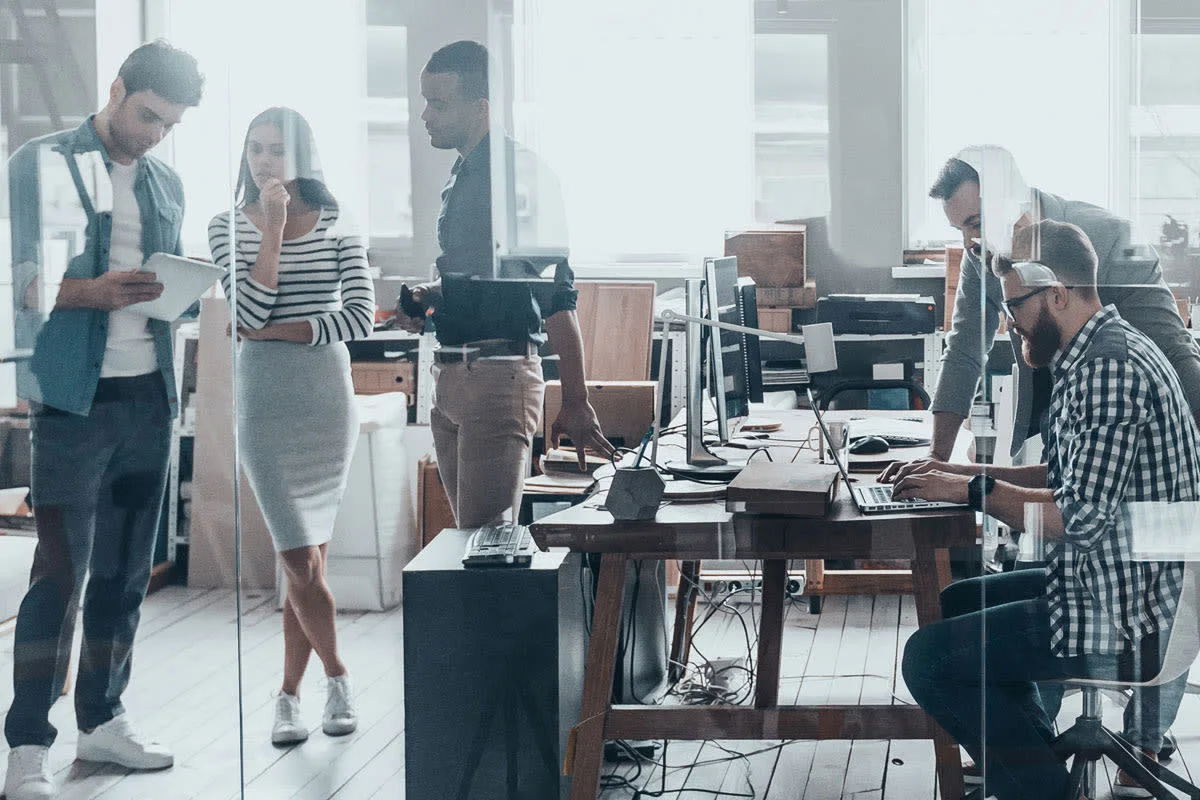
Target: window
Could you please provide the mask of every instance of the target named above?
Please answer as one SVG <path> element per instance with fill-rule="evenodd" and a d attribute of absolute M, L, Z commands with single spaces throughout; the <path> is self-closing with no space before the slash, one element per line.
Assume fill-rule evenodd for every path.
<path fill-rule="evenodd" d="M 619 0 L 601 4 L 579 0 L 517 0 L 513 12 L 513 136 L 536 153 L 558 175 L 566 208 L 573 264 L 696 262 L 703 256 L 723 252 L 723 231 L 743 226 L 753 215 L 753 32 L 751 4 L 717 0 L 659 5 L 648 15 L 641 0 Z"/>
<path fill-rule="evenodd" d="M 1169 222 L 1168 215 L 1189 229 L 1187 245 L 1195 249 L 1200 243 L 1200 14 L 1193 9 L 1190 16 L 1157 16 L 1151 8 L 1143 12 L 1135 48 L 1136 92 L 1130 112 L 1130 155 L 1135 169 L 1132 215 L 1139 235 L 1143 241 L 1159 244 L 1164 236 L 1164 225 Z"/>
<path fill-rule="evenodd" d="M 755 189 L 755 219 L 762 222 L 823 216 L 829 213 L 829 126 L 828 35 L 819 33 L 759 33 L 755 35 L 754 81 Z"/>
<path fill-rule="evenodd" d="M 1125 146 L 1114 125 L 1119 111 L 1112 102 L 1112 71 L 1121 65 L 1121 49 L 1113 46 L 1127 27 L 1117 12 L 1125 5 L 1119 0 L 979 0 L 970 4 L 953 0 L 928 0 L 910 5 L 907 96 L 908 136 L 907 204 L 909 239 L 913 245 L 952 240 L 955 234 L 946 224 L 938 203 L 927 198 L 928 188 L 944 160 L 971 144 L 998 144 L 1012 151 L 1029 185 L 1058 194 L 1120 210 L 1126 205 L 1113 165 L 1124 159 Z"/>
<path fill-rule="evenodd" d="M 188 209 L 184 227 L 184 247 L 189 254 L 207 255 L 207 224 L 212 215 L 228 207 L 246 124 L 260 110 L 282 104 L 303 113 L 312 126 L 327 184 L 344 208 L 347 220 L 368 237 L 373 250 L 385 263 L 399 257 L 411 246 L 412 228 L 410 161 L 408 130 L 406 29 L 393 4 L 361 0 L 348 4 L 343 13 L 331 14 L 324 0 L 294 0 L 283 15 L 278 0 L 216 0 L 209 5 L 169 0 L 163 31 L 154 31 L 196 56 L 206 74 L 205 100 L 189 112 L 174 134 L 174 162 L 188 191 Z M 265 41 L 260 34 L 267 29 L 273 33 Z"/>

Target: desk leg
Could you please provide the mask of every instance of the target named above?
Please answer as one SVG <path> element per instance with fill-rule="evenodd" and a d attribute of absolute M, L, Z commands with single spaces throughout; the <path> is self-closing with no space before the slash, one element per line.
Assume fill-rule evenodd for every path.
<path fill-rule="evenodd" d="M 603 756 L 604 732 L 607 714 L 611 706 L 611 697 L 624 595 L 627 557 L 624 553 L 606 553 L 600 557 L 599 575 L 584 679 L 580 721 L 574 730 L 575 743 L 570 796 L 570 800 L 594 800 L 598 793 L 600 772 Z"/>
<path fill-rule="evenodd" d="M 918 624 L 924 626 L 941 620 L 940 591 L 951 582 L 948 549 L 936 549 L 918 544 L 912 569 Z M 961 757 L 958 744 L 938 725 L 934 734 L 935 758 L 941 800 L 960 800 L 964 792 L 961 768 Z"/>
<path fill-rule="evenodd" d="M 680 566 L 680 581 L 677 588 L 674 625 L 673 630 L 668 673 L 669 681 L 673 684 L 682 678 L 690 656 L 691 634 L 697 595 L 700 570 L 700 561 L 683 561 Z"/>
<path fill-rule="evenodd" d="M 762 617 L 759 638 L 755 706 L 760 709 L 775 708 L 778 703 L 784 612 L 784 600 L 787 578 L 787 561 L 775 559 L 763 561 Z"/>

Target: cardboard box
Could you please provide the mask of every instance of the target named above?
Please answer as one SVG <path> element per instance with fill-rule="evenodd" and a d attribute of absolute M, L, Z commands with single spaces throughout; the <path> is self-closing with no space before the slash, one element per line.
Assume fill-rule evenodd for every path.
<path fill-rule="evenodd" d="M 392 392 L 402 392 L 407 395 L 409 406 L 414 405 L 416 396 L 415 377 L 415 365 L 411 362 L 403 360 L 391 360 L 387 361 L 352 361 L 351 366 L 352 378 L 355 394 L 371 395 Z"/>
<path fill-rule="evenodd" d="M 607 437 L 622 439 L 625 447 L 637 448 L 654 418 L 655 381 L 588 381 L 589 400 L 595 410 L 602 429 Z M 542 426 L 543 435 L 548 440 L 551 428 L 561 409 L 562 403 L 562 389 L 560 381 L 547 381 Z"/>
<path fill-rule="evenodd" d="M 756 298 L 759 309 L 768 308 L 793 308 L 810 309 L 816 307 L 817 295 L 815 282 L 810 281 L 799 287 L 756 288 Z"/>
<path fill-rule="evenodd" d="M 760 308 L 758 312 L 759 318 L 759 326 L 765 330 L 782 333 L 792 333 L 793 308 Z"/>
<path fill-rule="evenodd" d="M 418 460 L 417 497 L 417 524 L 421 548 L 425 546 L 442 530 L 456 527 L 452 510 L 437 468 L 437 462 L 428 453 Z"/>
<path fill-rule="evenodd" d="M 725 255 L 738 257 L 738 275 L 754 278 L 757 288 L 775 288 L 804 287 L 806 283 L 806 226 L 802 224 L 779 224 L 738 232 L 727 232 L 725 242 Z"/>

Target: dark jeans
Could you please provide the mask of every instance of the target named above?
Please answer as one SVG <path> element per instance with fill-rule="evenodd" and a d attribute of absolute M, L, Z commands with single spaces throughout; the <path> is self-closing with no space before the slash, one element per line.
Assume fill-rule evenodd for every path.
<path fill-rule="evenodd" d="M 1040 570 L 1024 570 L 962 581 L 946 588 L 942 596 L 944 620 L 914 632 L 905 649 L 902 668 L 907 685 L 917 702 L 986 769 L 988 791 L 1001 800 L 1059 800 L 1064 792 L 1069 773 L 1051 750 L 1053 717 L 1048 713 L 1037 683 L 1070 677 L 1129 678 L 1123 661 L 1115 657 L 1057 658 L 1050 651 L 1049 609 L 1044 597 L 1044 573 Z M 1143 691 L 1140 708 L 1150 708 L 1150 697 Z M 1053 702 L 1061 702 L 1061 690 Z"/>
<path fill-rule="evenodd" d="M 5 734 L 10 747 L 52 744 L 58 731 L 48 722 L 48 712 L 61 692 L 70 659 L 76 613 L 83 594 L 83 637 L 75 694 L 76 721 L 81 731 L 93 728 L 124 712 L 120 698 L 130 679 L 133 643 L 148 582 L 168 463 L 171 421 L 161 375 L 101 380 L 96 402 L 86 418 L 47 407 L 35 407 L 32 422 L 32 495 L 39 537 L 28 588 L 19 610 L 14 639 L 14 700 L 6 719 Z"/>

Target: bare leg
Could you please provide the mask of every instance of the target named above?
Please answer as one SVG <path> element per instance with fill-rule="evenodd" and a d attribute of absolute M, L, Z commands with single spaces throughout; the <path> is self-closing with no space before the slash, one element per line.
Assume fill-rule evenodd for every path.
<path fill-rule="evenodd" d="M 300 624 L 289 593 L 285 599 L 283 611 L 284 655 L 284 671 L 282 691 L 299 698 L 299 688 L 312 652 L 312 647 Z"/>
<path fill-rule="evenodd" d="M 327 676 L 336 677 L 345 674 L 347 670 L 337 653 L 334 600 L 326 580 L 326 545 L 297 548 L 280 553 L 287 575 L 288 585 L 287 602 L 291 605 L 300 629 L 322 662 Z"/>

